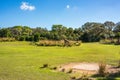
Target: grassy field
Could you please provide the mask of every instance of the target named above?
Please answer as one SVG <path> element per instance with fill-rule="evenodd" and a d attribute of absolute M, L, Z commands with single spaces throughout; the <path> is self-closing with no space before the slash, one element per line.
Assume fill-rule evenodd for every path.
<path fill-rule="evenodd" d="M 61 72 L 55 72 L 48 69 L 40 69 L 41 66 L 46 63 L 51 65 L 52 66 L 56 66 L 67 63 L 76 62 L 97 62 L 104 61 L 109 64 L 116 65 L 117 62 L 120 58 L 120 46 L 110 45 L 105 45 L 97 43 L 83 43 L 81 46 L 77 47 L 39 47 L 32 45 L 28 45 L 31 43 L 27 42 L 0 42 L 0 80 L 70 80 L 69 75 L 66 74 Z"/>

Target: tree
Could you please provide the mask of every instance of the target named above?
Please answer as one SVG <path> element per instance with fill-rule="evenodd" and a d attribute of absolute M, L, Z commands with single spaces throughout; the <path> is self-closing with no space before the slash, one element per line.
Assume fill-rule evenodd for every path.
<path fill-rule="evenodd" d="M 115 26 L 115 23 L 111 21 L 106 21 L 104 24 L 106 31 L 106 35 L 108 35 L 108 36 L 111 40 L 112 42 L 114 35 L 113 30 Z"/>
<path fill-rule="evenodd" d="M 61 40 L 65 38 L 66 38 L 66 34 L 65 36 L 67 29 L 65 26 L 61 25 L 53 25 L 52 28 L 51 33 L 54 34 L 54 39 L 57 40 Z"/>
<path fill-rule="evenodd" d="M 81 28 L 76 28 L 74 29 L 74 33 L 75 37 L 74 35 L 74 40 L 80 40 L 81 38 L 81 36 L 83 33 Z"/>
<path fill-rule="evenodd" d="M 40 34 L 39 33 L 35 33 L 34 36 L 34 41 L 37 42 L 38 42 L 40 38 Z"/>
<path fill-rule="evenodd" d="M 13 37 L 17 39 L 15 40 L 19 40 L 20 36 L 22 36 L 22 26 L 15 26 L 11 28 L 10 28 L 12 36 Z"/>
<path fill-rule="evenodd" d="M 27 26 L 23 26 L 22 31 L 22 35 L 28 36 L 32 35 L 32 29 L 31 28 Z"/>
<path fill-rule="evenodd" d="M 9 28 L 4 28 L 0 30 L 0 37 L 11 37 L 11 32 Z"/>
<path fill-rule="evenodd" d="M 39 33 L 40 35 L 40 39 L 48 39 L 49 37 L 48 36 L 49 32 L 46 28 L 36 27 L 38 28 L 33 28 L 32 30 L 34 35 L 34 33 Z"/>
<path fill-rule="evenodd" d="M 86 42 L 86 41 L 89 42 L 95 42 L 100 41 L 102 33 L 104 33 L 104 29 L 105 29 L 103 24 L 99 23 L 91 22 L 92 23 L 86 22 L 88 23 L 85 23 L 82 27 L 83 34 L 81 38 L 82 40 Z"/>
<path fill-rule="evenodd" d="M 120 24 L 116 24 L 116 28 L 115 26 L 114 31 L 116 35 L 117 39 L 117 43 L 120 44 Z"/>

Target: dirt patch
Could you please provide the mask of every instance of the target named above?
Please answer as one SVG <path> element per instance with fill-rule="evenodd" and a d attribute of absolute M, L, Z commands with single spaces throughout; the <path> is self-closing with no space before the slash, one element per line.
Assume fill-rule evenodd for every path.
<path fill-rule="evenodd" d="M 61 65 L 62 66 L 58 69 L 60 70 L 65 69 L 65 71 L 67 71 L 71 69 L 74 71 L 72 72 L 77 72 L 89 74 L 96 74 L 98 72 L 99 68 L 99 64 L 97 63 L 88 63 L 85 62 L 81 63 L 72 63 Z M 110 65 L 107 65 L 106 68 L 107 72 L 112 73 L 116 73 L 116 72 L 120 71 L 120 68 L 117 68 Z"/>

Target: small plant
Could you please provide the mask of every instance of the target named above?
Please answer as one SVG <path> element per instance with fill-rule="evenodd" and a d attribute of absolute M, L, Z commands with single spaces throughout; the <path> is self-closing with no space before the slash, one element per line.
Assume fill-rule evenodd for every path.
<path fill-rule="evenodd" d="M 58 67 L 53 67 L 54 70 L 58 69 L 56 68 Z"/>
<path fill-rule="evenodd" d="M 72 80 L 76 80 L 76 77 L 74 76 L 71 77 Z"/>
<path fill-rule="evenodd" d="M 43 64 L 43 66 L 39 68 L 48 68 L 49 65 L 47 64 Z"/>
<path fill-rule="evenodd" d="M 81 80 L 90 80 L 87 74 L 82 74 L 82 76 L 78 79 Z"/>
<path fill-rule="evenodd" d="M 98 74 L 103 77 L 107 76 L 106 75 L 106 64 L 102 62 L 99 64 L 99 67 Z"/>
<path fill-rule="evenodd" d="M 61 72 L 65 72 L 65 71 L 64 67 L 62 70 L 61 68 Z"/>
<path fill-rule="evenodd" d="M 56 70 L 58 68 L 56 66 L 51 68 L 52 70 Z"/>
<path fill-rule="evenodd" d="M 74 71 L 72 69 L 68 69 L 70 70 L 66 73 L 72 73 Z"/>

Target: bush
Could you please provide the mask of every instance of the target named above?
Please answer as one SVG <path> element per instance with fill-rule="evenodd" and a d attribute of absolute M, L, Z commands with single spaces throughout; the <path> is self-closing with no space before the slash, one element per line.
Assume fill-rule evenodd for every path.
<path fill-rule="evenodd" d="M 72 80 L 76 80 L 76 77 L 74 76 L 71 77 Z"/>
<path fill-rule="evenodd" d="M 65 72 L 65 71 L 64 67 L 62 70 L 61 68 L 61 72 Z"/>
<path fill-rule="evenodd" d="M 106 40 L 100 40 L 100 43 L 103 44 L 113 44 L 115 42 L 108 39 L 104 39 Z"/>
<path fill-rule="evenodd" d="M 66 43 L 62 40 L 58 41 L 52 40 L 41 40 L 35 44 L 38 46 L 57 46 L 64 47 L 62 46 L 66 47 L 64 46 L 68 47 L 75 46 L 80 46 L 81 44 L 80 40 L 79 42 L 77 41 L 78 42 L 74 41 L 69 41 L 69 43 L 65 44 Z"/>
<path fill-rule="evenodd" d="M 19 39 L 19 41 L 25 41 L 25 36 L 20 36 Z"/>
<path fill-rule="evenodd" d="M 57 67 L 53 67 L 50 69 L 55 70 L 57 69 Z"/>
<path fill-rule="evenodd" d="M 15 38 L 0 38 L 0 42 L 10 42 L 15 41 Z"/>
<path fill-rule="evenodd" d="M 72 73 L 74 71 L 72 69 L 68 69 L 70 70 L 66 73 Z"/>
<path fill-rule="evenodd" d="M 102 62 L 99 64 L 99 66 L 98 75 L 102 77 L 105 77 L 106 75 L 106 64 Z"/>
<path fill-rule="evenodd" d="M 40 34 L 39 33 L 35 33 L 37 34 L 34 34 L 34 41 L 37 42 L 38 42 L 40 38 Z"/>
<path fill-rule="evenodd" d="M 81 45 L 81 41 L 78 41 L 74 43 L 76 47 L 77 46 L 80 46 Z"/>
<path fill-rule="evenodd" d="M 43 64 L 43 66 L 39 68 L 48 68 L 49 65 L 47 64 Z"/>
<path fill-rule="evenodd" d="M 61 40 L 62 41 L 58 41 L 46 40 L 42 40 L 36 43 L 37 46 L 63 46 L 63 41 Z"/>

